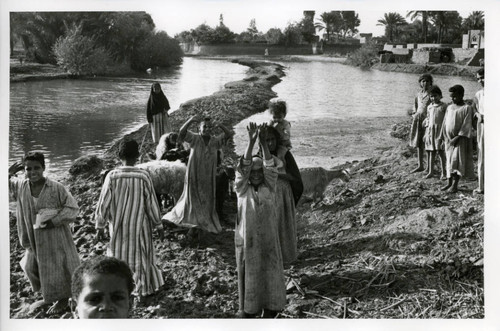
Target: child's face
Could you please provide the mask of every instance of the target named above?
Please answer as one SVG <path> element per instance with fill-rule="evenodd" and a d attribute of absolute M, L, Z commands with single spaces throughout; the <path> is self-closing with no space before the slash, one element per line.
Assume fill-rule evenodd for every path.
<path fill-rule="evenodd" d="M 273 121 L 276 123 L 281 123 L 285 117 L 281 112 L 275 112 L 271 115 L 273 115 Z"/>
<path fill-rule="evenodd" d="M 122 277 L 110 274 L 93 274 L 91 275 L 85 274 L 83 278 L 83 288 L 77 300 L 77 310 L 79 318 L 84 319 L 96 319 L 127 318 L 130 310 L 131 304 L 130 296 L 128 292 L 126 280 Z"/>
<path fill-rule="evenodd" d="M 27 160 L 25 164 L 26 179 L 27 177 L 31 183 L 35 183 L 43 179 L 44 168 L 40 162 L 38 161 L 31 160 Z"/>
<path fill-rule="evenodd" d="M 450 92 L 450 97 L 453 103 L 456 104 L 461 103 L 463 100 L 463 95 L 460 94 L 456 92 Z"/>
<path fill-rule="evenodd" d="M 203 136 L 210 136 L 212 133 L 212 123 L 211 125 L 210 121 L 202 121 L 200 124 L 199 129 L 199 133 Z"/>
<path fill-rule="evenodd" d="M 420 85 L 423 90 L 427 90 L 431 85 L 431 82 L 429 80 L 425 79 L 424 79 L 420 81 Z"/>
<path fill-rule="evenodd" d="M 161 90 L 161 88 L 159 84 L 154 84 L 153 87 L 153 92 L 155 93 L 159 93 Z"/>
<path fill-rule="evenodd" d="M 442 96 L 436 93 L 432 93 L 430 96 L 430 98 L 431 102 L 436 104 L 437 102 L 438 104 L 442 97 Z"/>
<path fill-rule="evenodd" d="M 250 182 L 253 186 L 257 186 L 263 183 L 264 179 L 263 169 L 261 168 L 262 169 L 252 170 L 251 170 L 249 178 Z"/>
<path fill-rule="evenodd" d="M 481 85 L 484 89 L 484 75 L 482 75 L 478 73 L 476 75 L 477 80 Z"/>

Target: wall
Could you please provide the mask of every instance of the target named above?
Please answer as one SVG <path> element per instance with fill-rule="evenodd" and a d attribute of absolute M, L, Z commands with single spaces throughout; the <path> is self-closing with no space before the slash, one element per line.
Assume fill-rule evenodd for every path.
<path fill-rule="evenodd" d="M 280 45 L 258 44 L 249 44 L 239 43 L 237 44 L 202 45 L 190 49 L 186 54 L 195 55 L 203 55 L 207 56 L 216 55 L 258 55 L 263 56 L 267 48 L 269 56 L 278 55 L 313 55 L 313 49 L 312 45 L 297 45 L 288 47 Z"/>
<path fill-rule="evenodd" d="M 332 55 L 337 54 L 346 55 L 347 53 L 351 53 L 358 49 L 363 45 L 359 44 L 354 44 L 356 45 L 348 44 L 323 44 L 323 54 L 330 54 Z"/>
<path fill-rule="evenodd" d="M 459 63 L 466 63 L 475 56 L 478 51 L 477 49 L 473 49 L 453 48 L 453 53 L 455 60 L 454 62 Z M 483 53 L 484 55 L 484 51 L 483 49 Z"/>

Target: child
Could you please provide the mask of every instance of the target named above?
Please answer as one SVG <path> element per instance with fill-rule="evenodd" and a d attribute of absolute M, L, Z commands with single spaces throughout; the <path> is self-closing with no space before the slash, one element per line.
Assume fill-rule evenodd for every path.
<path fill-rule="evenodd" d="M 137 142 L 133 140 L 124 140 L 120 142 L 118 155 L 123 165 L 109 172 L 105 179 L 96 209 L 95 216 L 97 232 L 97 240 L 102 240 L 104 236 L 104 226 L 109 222 L 110 242 L 106 255 L 126 261 L 134 273 L 134 279 L 137 286 L 136 290 L 140 300 L 152 294 L 164 284 L 162 273 L 155 263 L 155 250 L 153 244 L 153 230 L 157 227 L 160 238 L 163 239 L 163 226 L 161 220 L 160 208 L 156 199 L 152 181 L 147 171 L 134 166 L 139 156 L 139 148 Z"/>
<path fill-rule="evenodd" d="M 258 129 L 256 123 L 250 123 L 247 129 L 249 137 L 249 142 L 244 156 L 240 161 L 235 178 L 235 188 L 238 199 L 238 210 L 235 234 L 236 257 L 238 276 L 239 306 L 238 317 L 246 317 L 264 312 L 264 317 L 273 317 L 286 305 L 286 293 L 280 244 L 278 232 L 277 214 L 275 202 L 275 191 L 278 173 L 266 142 L 267 132 L 265 125 Z M 264 161 L 258 156 L 252 157 L 252 151 L 258 135 L 263 153 Z"/>
<path fill-rule="evenodd" d="M 427 108 L 430 102 L 430 98 L 429 91 L 434 80 L 430 74 L 422 74 L 418 79 L 421 90 L 415 98 L 413 116 L 410 134 L 410 146 L 417 148 L 417 155 L 418 163 L 417 167 L 411 171 L 412 173 L 422 171 L 424 170 L 423 162 L 424 146 L 423 138 L 425 129 L 422 125 L 424 120 L 427 116 Z"/>
<path fill-rule="evenodd" d="M 277 155 L 280 159 L 284 161 L 285 154 L 292 148 L 290 139 L 291 131 L 291 124 L 285 119 L 287 112 L 287 108 L 285 102 L 281 100 L 271 101 L 269 105 L 270 112 L 273 118 L 268 124 L 273 127 L 277 130 L 280 135 L 280 140 L 278 143 L 278 148 Z"/>
<path fill-rule="evenodd" d="M 135 286 L 131 270 L 125 262 L 112 257 L 100 256 L 84 261 L 73 273 L 71 286 L 72 296 L 72 300 L 76 305 L 77 317 L 84 319 L 127 318 L 131 309 L 133 300 L 132 301 L 131 294 Z"/>
<path fill-rule="evenodd" d="M 77 217 L 79 208 L 76 201 L 71 194 L 63 185 L 44 176 L 45 166 L 45 159 L 43 154 L 39 152 L 30 152 L 24 157 L 23 164 L 17 162 L 9 167 L 9 190 L 17 202 L 16 212 L 18 233 L 21 246 L 26 249 L 25 254 L 20 263 L 30 282 L 34 291 L 41 291 L 44 300 L 33 305 L 55 303 L 47 310 L 47 314 L 60 314 L 68 307 L 68 300 L 71 296 L 71 275 L 80 263 L 76 247 L 73 241 L 70 225 Z M 17 179 L 14 175 L 24 167 L 26 179 Z"/>
<path fill-rule="evenodd" d="M 427 167 L 428 173 L 424 178 L 431 178 L 434 173 L 434 162 L 437 151 L 441 162 L 441 179 L 446 179 L 446 161 L 443 142 L 441 138 L 441 130 L 446 110 L 447 105 L 441 101 L 442 93 L 438 86 L 432 86 L 429 91 L 431 103 L 427 109 L 427 117 L 425 121 L 427 126 L 424 138 L 425 146 L 427 153 Z"/>
<path fill-rule="evenodd" d="M 195 227 L 208 232 L 217 233 L 221 232 L 222 230 L 216 210 L 215 197 L 215 183 L 217 163 L 217 152 L 231 135 L 230 131 L 224 126 L 220 124 L 217 126 L 222 129 L 224 133 L 216 136 L 212 136 L 213 128 L 213 124 L 210 118 L 206 117 L 203 119 L 199 116 L 193 116 L 180 128 L 178 140 L 186 142 L 190 144 L 191 148 L 184 184 L 184 190 L 175 207 L 162 218 L 176 224 L 186 225 L 192 228 L 190 234 L 194 235 Z M 189 126 L 194 122 L 200 122 L 198 134 L 188 131 Z"/>
<path fill-rule="evenodd" d="M 170 123 L 168 119 L 168 111 L 170 108 L 168 100 L 165 95 L 161 88 L 161 86 L 158 82 L 154 82 L 151 87 L 151 92 L 147 104 L 147 119 L 151 130 L 153 142 L 157 143 L 162 135 L 167 132 L 171 131 Z"/>
<path fill-rule="evenodd" d="M 472 143 L 470 139 L 472 128 L 473 106 L 468 105 L 463 101 L 464 93 L 464 88 L 460 85 L 454 85 L 449 90 L 452 104 L 448 105 L 443 123 L 442 132 L 445 144 L 447 164 L 447 170 L 448 184 L 441 189 L 454 193 L 457 192 L 460 178 L 464 176 L 471 177 L 473 172 L 472 155 Z"/>

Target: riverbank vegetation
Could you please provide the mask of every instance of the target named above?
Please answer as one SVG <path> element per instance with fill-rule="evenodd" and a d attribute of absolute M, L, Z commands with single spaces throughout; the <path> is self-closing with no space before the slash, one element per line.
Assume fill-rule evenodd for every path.
<path fill-rule="evenodd" d="M 41 64 L 49 64 L 58 65 L 71 75 L 103 75 L 112 73 L 117 74 L 133 70 L 143 70 L 156 67 L 167 67 L 180 62 L 183 54 L 176 40 L 170 37 L 165 32 L 156 30 L 155 25 L 150 15 L 144 12 L 10 12 L 10 48 L 11 56 L 16 56 L 20 62 L 24 60 Z M 20 45 L 23 51 L 15 53 L 15 46 Z"/>

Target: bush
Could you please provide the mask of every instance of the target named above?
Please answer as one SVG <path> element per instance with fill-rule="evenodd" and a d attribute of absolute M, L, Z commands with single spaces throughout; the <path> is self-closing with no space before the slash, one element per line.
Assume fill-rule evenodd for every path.
<path fill-rule="evenodd" d="M 379 62 L 379 54 L 378 56 L 379 51 L 378 46 L 370 44 L 366 44 L 352 53 L 347 60 L 347 64 L 348 63 L 355 66 L 370 67 L 374 63 Z"/>
<path fill-rule="evenodd" d="M 106 71 L 107 65 L 111 62 L 109 54 L 103 47 L 97 46 L 93 38 L 83 36 L 81 32 L 81 27 L 76 26 L 67 31 L 65 36 L 58 38 L 53 47 L 53 51 L 56 57 L 57 64 L 72 75 L 93 75 L 104 74 Z"/>
<path fill-rule="evenodd" d="M 135 51 L 133 54 L 131 65 L 133 69 L 139 70 L 143 70 L 154 67 L 167 67 L 180 62 L 183 55 L 182 51 L 177 40 L 169 37 L 165 32 L 161 31 L 150 35 Z"/>

